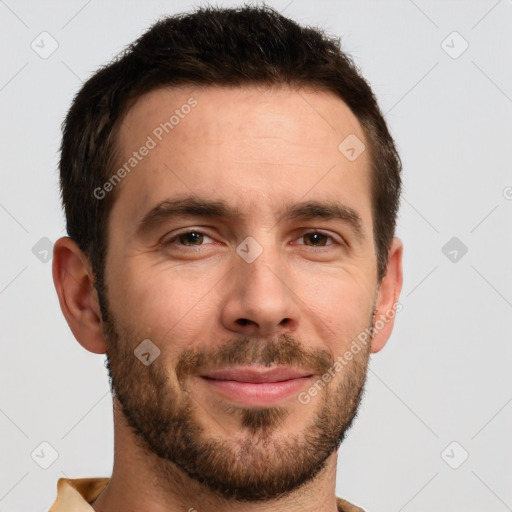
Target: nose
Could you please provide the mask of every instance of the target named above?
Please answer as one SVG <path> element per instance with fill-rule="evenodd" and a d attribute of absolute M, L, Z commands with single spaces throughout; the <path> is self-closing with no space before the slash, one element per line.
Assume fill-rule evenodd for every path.
<path fill-rule="evenodd" d="M 241 259 L 236 262 L 232 273 L 229 274 L 225 300 L 222 307 L 221 321 L 226 329 L 239 334 L 248 336 L 271 337 L 284 333 L 291 333 L 298 328 L 300 311 L 299 304 L 300 300 L 294 290 L 294 284 L 285 266 L 278 261 L 278 256 L 270 258 L 265 252 L 250 264 Z"/>

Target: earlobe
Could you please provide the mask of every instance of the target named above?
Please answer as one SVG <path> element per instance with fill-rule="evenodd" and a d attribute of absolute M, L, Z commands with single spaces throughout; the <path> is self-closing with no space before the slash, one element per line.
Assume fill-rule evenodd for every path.
<path fill-rule="evenodd" d="M 379 351 L 383 348 L 390 336 L 394 325 L 395 316 L 401 309 L 398 303 L 403 281 L 402 261 L 403 247 L 401 240 L 397 238 L 393 238 L 388 254 L 388 258 L 386 274 L 381 283 L 379 289 L 376 302 L 376 309 L 373 326 L 374 328 L 371 346 L 371 352 L 375 353 Z"/>
<path fill-rule="evenodd" d="M 106 343 L 103 335 L 101 315 L 94 283 L 94 278 L 87 258 L 75 242 L 70 237 L 62 237 L 54 245 L 53 265 L 52 270 L 54 283 L 58 296 L 61 309 L 73 334 L 79 343 L 90 352 L 101 354 L 106 352 Z"/>

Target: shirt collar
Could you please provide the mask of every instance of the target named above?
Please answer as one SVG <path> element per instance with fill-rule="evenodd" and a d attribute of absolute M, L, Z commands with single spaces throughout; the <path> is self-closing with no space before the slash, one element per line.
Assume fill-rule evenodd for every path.
<path fill-rule="evenodd" d="M 111 478 L 81 478 L 75 479 L 63 478 L 59 478 L 57 485 L 57 497 L 49 512 L 68 512 L 72 510 L 74 512 L 94 512 L 94 509 L 90 505 L 107 485 Z M 344 500 L 337 498 L 338 512 L 364 512 L 364 510 Z"/>

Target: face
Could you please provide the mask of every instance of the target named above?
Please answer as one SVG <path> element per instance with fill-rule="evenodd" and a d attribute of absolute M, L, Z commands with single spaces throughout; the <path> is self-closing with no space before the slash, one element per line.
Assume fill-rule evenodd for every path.
<path fill-rule="evenodd" d="M 338 447 L 356 412 L 364 384 L 370 347 L 365 343 L 349 357 L 345 356 L 356 338 L 371 325 L 378 288 L 371 210 L 369 159 L 367 150 L 354 160 L 339 150 L 340 143 L 350 135 L 366 141 L 358 121 L 342 101 L 328 93 L 307 90 L 214 87 L 201 89 L 160 89 L 141 97 L 128 113 L 119 132 L 121 180 L 109 222 L 109 241 L 105 272 L 106 293 L 101 299 L 113 391 L 131 428 L 146 449 L 158 455 L 162 471 L 179 469 L 228 498 L 251 501 L 274 498 L 315 477 Z"/>

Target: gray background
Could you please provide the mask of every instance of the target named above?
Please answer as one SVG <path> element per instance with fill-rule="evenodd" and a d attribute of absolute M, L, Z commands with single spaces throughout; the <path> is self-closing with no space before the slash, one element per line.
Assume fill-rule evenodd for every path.
<path fill-rule="evenodd" d="M 512 0 L 453 1 L 336 1 L 276 0 L 268 3 L 301 23 L 321 26 L 342 37 L 344 49 L 351 53 L 374 88 L 404 162 L 404 193 L 398 231 L 405 245 L 403 304 L 392 338 L 384 350 L 373 357 L 365 399 L 355 426 L 341 448 L 337 493 L 373 512 L 444 510 L 512 511 L 512 377 L 511 373 L 512 255 L 511 228 L 512 210 L 512 28 Z M 65 231 L 58 193 L 57 166 L 61 121 L 82 81 L 121 50 L 162 14 L 190 10 L 195 4 L 189 1 L 115 2 L 92 0 L 49 2 L 0 0 L 0 68 L 1 148 L 0 230 L 2 238 L 2 263 L 0 269 L 1 375 L 0 398 L 0 512 L 46 511 L 55 498 L 58 477 L 110 476 L 113 458 L 112 408 L 103 356 L 88 353 L 74 339 L 60 311 L 51 276 L 51 261 L 45 252 Z"/>

